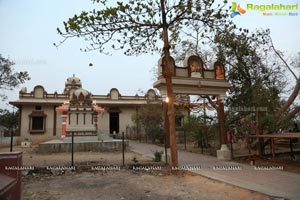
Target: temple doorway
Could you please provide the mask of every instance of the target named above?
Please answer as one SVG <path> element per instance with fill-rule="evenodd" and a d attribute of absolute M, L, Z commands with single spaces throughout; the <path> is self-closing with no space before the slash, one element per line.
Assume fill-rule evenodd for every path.
<path fill-rule="evenodd" d="M 119 133 L 119 112 L 110 112 L 109 116 L 109 120 L 110 134 L 113 134 L 115 130 L 115 133 Z"/>

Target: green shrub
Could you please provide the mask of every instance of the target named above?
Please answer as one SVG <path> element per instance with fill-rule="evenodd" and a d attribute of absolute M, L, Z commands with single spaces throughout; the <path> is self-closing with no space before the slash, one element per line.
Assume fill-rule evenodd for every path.
<path fill-rule="evenodd" d="M 137 164 L 139 162 L 136 157 L 133 157 L 132 160 L 134 163 L 135 164 Z"/>
<path fill-rule="evenodd" d="M 162 158 L 163 151 L 155 151 L 154 154 L 154 160 L 153 158 L 154 162 L 161 162 L 161 158 Z"/>

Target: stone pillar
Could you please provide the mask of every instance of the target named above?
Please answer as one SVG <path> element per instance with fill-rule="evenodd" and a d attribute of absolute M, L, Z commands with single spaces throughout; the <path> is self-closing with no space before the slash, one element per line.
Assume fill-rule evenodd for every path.
<path fill-rule="evenodd" d="M 61 118 L 62 125 L 60 126 L 62 126 L 61 135 L 61 140 L 65 139 L 66 135 L 66 130 L 67 122 L 68 112 L 66 111 L 62 111 Z"/>
<path fill-rule="evenodd" d="M 218 117 L 220 129 L 221 137 L 221 146 L 220 150 L 217 150 L 217 158 L 220 160 L 231 160 L 231 152 L 227 145 L 227 139 L 225 127 L 225 122 L 224 105 L 223 100 L 222 98 L 218 98 L 217 105 L 218 103 L 218 108 L 217 113 L 218 111 Z"/>

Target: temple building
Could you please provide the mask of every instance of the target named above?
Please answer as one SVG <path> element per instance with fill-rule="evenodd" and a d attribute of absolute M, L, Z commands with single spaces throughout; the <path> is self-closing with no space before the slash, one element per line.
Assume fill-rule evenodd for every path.
<path fill-rule="evenodd" d="M 163 56 L 158 62 L 158 75 L 157 80 L 153 83 L 153 87 L 159 91 L 159 97 L 154 90 L 150 89 L 142 96 L 137 95 L 133 96 L 122 96 L 117 88 L 112 88 L 107 95 L 95 95 L 84 89 L 79 78 L 74 76 L 70 77 L 66 80 L 64 91 L 60 94 L 56 92 L 52 93 L 47 93 L 42 85 L 35 86 L 31 92 L 27 92 L 27 88 L 22 88 L 19 94 L 19 100 L 9 103 L 19 108 L 19 115 L 18 136 L 15 141 L 19 143 L 27 138 L 34 143 L 38 143 L 58 139 L 65 141 L 70 133 L 88 137 L 101 137 L 118 136 L 122 133 L 134 132 L 136 126 L 133 120 L 133 116 L 138 113 L 141 106 L 145 105 L 150 101 L 162 105 L 164 115 L 163 118 L 167 119 L 168 107 L 166 106 L 168 101 L 165 67 L 165 60 Z M 177 66 L 174 59 L 171 57 L 169 78 L 172 80 L 172 85 L 175 102 L 175 126 L 177 136 L 183 129 L 183 124 L 190 113 L 196 107 L 196 112 L 200 112 L 201 103 L 190 102 L 190 96 L 195 95 L 202 98 L 211 97 L 211 101 L 214 106 L 213 109 L 217 108 L 222 111 L 216 113 L 224 113 L 224 101 L 226 97 L 226 92 L 231 87 L 225 76 L 225 67 L 223 63 L 219 61 L 214 62 L 211 67 L 207 67 L 199 56 L 193 55 L 186 58 L 183 67 Z M 222 141 L 220 153 L 226 152 L 218 157 L 229 157 L 230 153 L 227 149 L 226 136 L 224 124 L 224 116 L 220 114 L 218 118 L 223 127 L 220 130 Z M 138 133 L 140 137 L 145 131 L 146 127 L 141 127 Z M 168 120 L 164 120 L 164 126 L 169 127 Z M 208 108 L 208 103 L 203 102 L 202 106 Z M 169 130 L 164 130 L 167 134 Z"/>
<path fill-rule="evenodd" d="M 157 95 L 153 89 L 149 89 L 144 96 L 134 95 L 136 96 L 122 96 L 117 88 L 112 88 L 107 95 L 95 95 L 82 88 L 81 80 L 73 75 L 66 80 L 64 91 L 60 94 L 56 92 L 52 93 L 47 93 L 44 87 L 40 85 L 35 86 L 32 92 L 27 92 L 27 88 L 22 88 L 19 93 L 19 100 L 9 103 L 19 108 L 19 119 L 17 143 L 27 138 L 34 143 L 38 143 L 54 139 L 64 139 L 69 126 L 69 131 L 72 131 L 72 124 L 76 125 L 75 127 L 81 126 L 83 131 L 79 134 L 90 135 L 95 135 L 100 132 L 106 135 L 119 134 L 135 126 L 132 120 L 132 115 L 137 112 L 140 106 L 147 104 L 148 100 L 156 101 L 160 104 L 161 100 Z M 75 131 L 80 131 L 77 127 Z"/>

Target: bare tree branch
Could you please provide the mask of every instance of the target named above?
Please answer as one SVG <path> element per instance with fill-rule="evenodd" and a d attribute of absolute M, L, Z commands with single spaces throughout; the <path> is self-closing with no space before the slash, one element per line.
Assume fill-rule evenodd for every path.
<path fill-rule="evenodd" d="M 279 52 L 278 52 L 274 46 L 271 36 L 269 34 L 269 38 L 271 45 L 271 47 L 275 53 L 285 65 L 297 81 L 299 80 L 293 71 L 288 64 L 283 58 Z"/>
<path fill-rule="evenodd" d="M 292 118 L 299 114 L 300 112 L 300 106 L 297 107 L 287 115 L 291 118 Z"/>
<path fill-rule="evenodd" d="M 280 109 L 276 114 L 277 117 L 280 117 L 281 114 L 287 110 L 294 101 L 298 95 L 300 90 L 300 80 L 297 80 L 295 87 L 292 93 L 286 102 Z"/>

